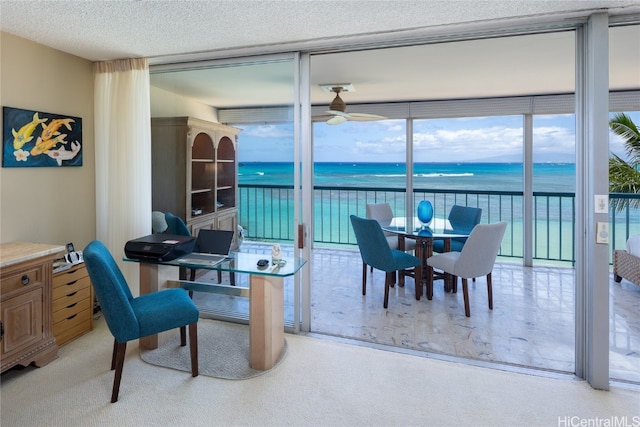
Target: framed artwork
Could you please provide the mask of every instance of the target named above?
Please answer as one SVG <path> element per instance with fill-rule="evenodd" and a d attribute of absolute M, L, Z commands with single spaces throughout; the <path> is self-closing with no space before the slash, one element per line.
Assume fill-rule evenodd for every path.
<path fill-rule="evenodd" d="M 3 111 L 3 167 L 45 167 L 82 166 L 82 119 L 77 117 L 35 111 L 9 107 L 4 106 Z"/>

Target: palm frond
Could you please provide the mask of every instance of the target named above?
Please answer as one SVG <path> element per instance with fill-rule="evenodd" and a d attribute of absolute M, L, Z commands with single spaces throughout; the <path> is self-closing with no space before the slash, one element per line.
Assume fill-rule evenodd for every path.
<path fill-rule="evenodd" d="M 610 129 L 624 140 L 625 148 L 626 153 L 630 160 L 630 163 L 636 166 L 640 165 L 640 132 L 635 124 L 629 116 L 624 113 L 618 113 L 610 120 L 609 125 Z"/>

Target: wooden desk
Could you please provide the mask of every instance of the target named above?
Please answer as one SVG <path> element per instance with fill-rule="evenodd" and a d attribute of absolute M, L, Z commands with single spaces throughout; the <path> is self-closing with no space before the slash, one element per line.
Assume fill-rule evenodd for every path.
<path fill-rule="evenodd" d="M 228 271 L 232 273 L 245 273 L 250 275 L 248 288 L 243 287 L 183 280 L 174 281 L 173 283 L 189 291 L 197 291 L 249 297 L 250 301 L 249 316 L 250 338 L 250 367 L 257 370 L 267 370 L 272 368 L 284 349 L 284 277 L 295 275 L 307 261 L 301 258 L 286 258 L 286 264 L 277 268 L 271 265 L 264 269 L 259 269 L 256 262 L 260 259 L 270 259 L 270 257 L 260 254 L 233 252 L 228 260 L 215 266 L 199 263 L 184 262 L 179 259 L 163 262 L 153 262 L 125 258 L 126 261 L 138 262 L 140 267 L 140 295 L 155 292 L 159 290 L 159 266 L 163 265 L 222 271 Z M 157 336 L 153 335 L 140 340 L 140 347 L 148 349 L 158 348 Z"/>
<path fill-rule="evenodd" d="M 1 368 L 2 372 L 16 365 L 26 366 L 32 363 L 38 367 L 44 366 L 57 357 L 58 347 L 52 332 L 53 326 L 52 303 L 52 271 L 53 260 L 66 250 L 64 246 L 19 242 L 13 242 L 0 245 L 0 321 L 2 332 L 0 351 Z"/>

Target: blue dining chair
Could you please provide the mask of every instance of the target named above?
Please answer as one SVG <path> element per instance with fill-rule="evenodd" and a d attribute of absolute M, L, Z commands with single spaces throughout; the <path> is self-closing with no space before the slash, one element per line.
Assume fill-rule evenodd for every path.
<path fill-rule="evenodd" d="M 126 351 L 126 342 L 180 327 L 181 346 L 186 346 L 186 326 L 189 325 L 189 340 L 192 374 L 193 378 L 198 376 L 197 324 L 199 317 L 199 311 L 184 289 L 173 288 L 144 295 L 134 298 L 122 273 L 109 251 L 100 241 L 94 240 L 83 251 L 84 261 L 107 325 L 114 339 L 111 369 L 115 371 L 111 402 L 117 402 Z"/>
<path fill-rule="evenodd" d="M 462 234 L 470 234 L 476 225 L 480 223 L 482 214 L 482 209 L 480 208 L 457 205 L 453 205 L 448 216 L 448 221 L 452 228 L 446 231 Z M 451 251 L 455 251 L 460 252 L 465 244 L 467 238 L 453 238 L 451 241 Z M 445 252 L 443 240 L 434 240 L 433 245 L 433 252 L 441 253 Z"/>
<path fill-rule="evenodd" d="M 380 225 L 377 220 L 362 218 L 352 214 L 350 218 L 362 259 L 363 265 L 362 294 L 366 296 L 366 269 L 368 265 L 376 269 L 383 270 L 386 274 L 385 281 L 384 308 L 388 308 L 389 288 L 395 285 L 395 272 L 401 270 L 414 269 L 410 272 L 404 272 L 414 278 L 416 289 L 416 295 L 418 295 L 418 288 L 422 286 L 421 273 L 422 272 L 420 259 L 412 255 L 397 249 L 391 249 Z"/>

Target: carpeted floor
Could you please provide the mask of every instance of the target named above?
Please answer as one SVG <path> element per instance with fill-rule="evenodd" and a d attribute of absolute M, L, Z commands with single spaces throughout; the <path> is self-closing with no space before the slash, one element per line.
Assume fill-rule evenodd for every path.
<path fill-rule="evenodd" d="M 222 379 L 246 379 L 258 376 L 268 372 L 252 369 L 249 365 L 249 329 L 248 325 L 243 325 L 206 319 L 201 319 L 198 323 L 198 342 L 199 374 Z M 179 334 L 175 334 L 156 349 L 152 350 L 141 350 L 140 356 L 145 362 L 156 365 L 175 369 L 191 373 L 191 367 L 189 346 L 181 347 L 179 341 Z M 286 356 L 287 346 L 286 341 L 284 351 L 276 362 L 274 369 Z"/>
<path fill-rule="evenodd" d="M 136 341 L 128 345 L 118 403 L 109 403 L 114 372 L 109 369 L 114 339 L 101 320 L 96 322 L 94 331 L 62 347 L 58 358 L 44 367 L 9 371 L 2 374 L 0 425 L 13 427 L 134 426 L 358 426 L 526 426 L 635 425 L 640 416 L 640 392 L 613 387 L 609 392 L 593 390 L 585 381 L 551 378 L 501 371 L 343 343 L 325 339 L 287 334 L 288 350 L 286 358 L 280 365 L 260 376 L 242 381 L 230 381 L 201 375 L 195 378 L 186 372 L 151 365 L 141 360 Z"/>

